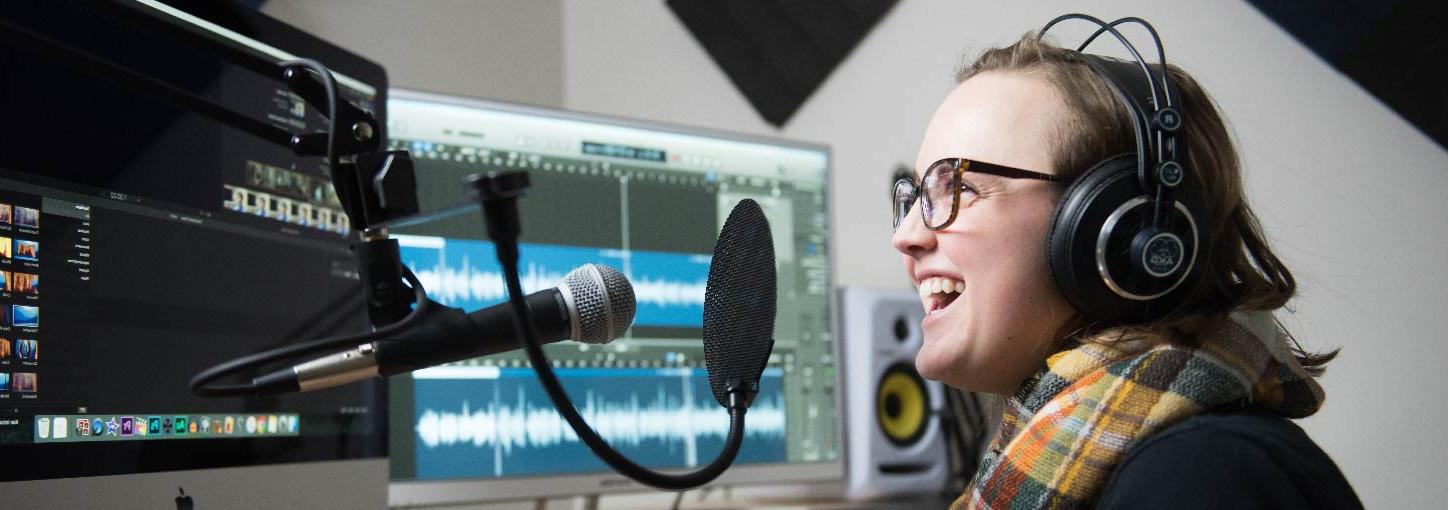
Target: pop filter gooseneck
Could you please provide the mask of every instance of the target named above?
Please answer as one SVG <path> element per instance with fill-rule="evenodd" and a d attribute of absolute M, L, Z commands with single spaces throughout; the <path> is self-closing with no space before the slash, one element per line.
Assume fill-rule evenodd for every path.
<path fill-rule="evenodd" d="M 730 413 L 730 429 L 723 449 L 714 461 L 698 470 L 682 473 L 663 473 L 638 465 L 612 448 L 581 417 L 552 370 L 532 321 L 522 319 L 528 316 L 518 273 L 518 236 L 521 230 L 516 200 L 530 185 L 526 172 L 495 173 L 469 177 L 477 198 L 482 203 L 485 221 L 504 273 L 515 329 L 523 333 L 525 351 L 541 383 L 559 413 L 594 454 L 618 472 L 641 483 L 665 490 L 687 490 L 715 480 L 733 462 L 743 441 L 745 413 L 758 391 L 758 381 L 773 344 L 776 285 L 773 250 L 768 225 L 758 205 L 747 199 L 733 210 L 721 231 L 707 281 L 703 329 L 707 368 L 715 398 Z"/>

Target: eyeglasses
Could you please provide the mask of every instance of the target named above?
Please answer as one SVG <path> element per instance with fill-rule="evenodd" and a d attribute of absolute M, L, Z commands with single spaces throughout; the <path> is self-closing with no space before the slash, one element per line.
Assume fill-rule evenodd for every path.
<path fill-rule="evenodd" d="M 921 198 L 921 209 L 923 221 L 927 228 L 934 231 L 946 228 L 955 220 L 960 206 L 962 192 L 977 192 L 969 183 L 963 181 L 962 174 L 968 172 L 985 174 L 1017 179 L 1028 179 L 1059 182 L 1059 176 L 1025 170 L 961 158 L 947 158 L 932 163 L 923 174 L 920 187 L 909 177 L 898 179 L 893 185 L 893 229 L 899 228 L 902 221 L 909 213 L 913 202 Z"/>

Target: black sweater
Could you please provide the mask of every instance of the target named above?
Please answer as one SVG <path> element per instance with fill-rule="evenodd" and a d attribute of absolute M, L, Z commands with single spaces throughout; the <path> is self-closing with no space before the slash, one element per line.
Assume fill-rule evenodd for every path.
<path fill-rule="evenodd" d="M 1363 507 L 1348 482 L 1331 459 L 1295 424 L 1286 419 L 1260 410 L 1236 409 L 1203 413 L 1169 427 L 1130 449 L 1104 489 L 1098 508 L 1113 509 L 1167 508 L 1184 509 L 1359 509 Z"/>

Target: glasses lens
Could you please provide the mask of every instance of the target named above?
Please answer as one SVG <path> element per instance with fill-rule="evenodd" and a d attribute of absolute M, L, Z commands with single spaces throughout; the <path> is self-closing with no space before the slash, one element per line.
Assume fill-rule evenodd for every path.
<path fill-rule="evenodd" d="M 946 222 L 950 220 L 956 197 L 956 167 L 955 160 L 946 160 L 935 164 L 924 173 L 920 194 L 923 202 L 923 214 L 929 228 L 935 229 L 944 226 Z"/>
<path fill-rule="evenodd" d="M 912 204 L 916 197 L 916 187 L 910 178 L 904 178 L 896 181 L 893 187 L 893 228 L 898 228 L 905 217 L 909 214 Z"/>

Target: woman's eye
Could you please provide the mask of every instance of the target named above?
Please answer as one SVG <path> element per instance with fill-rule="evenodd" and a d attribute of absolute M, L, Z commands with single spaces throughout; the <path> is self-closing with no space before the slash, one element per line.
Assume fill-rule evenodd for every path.
<path fill-rule="evenodd" d="M 971 184 L 964 181 L 961 185 L 959 192 L 962 193 L 964 200 L 974 198 L 978 195 L 977 191 Z"/>

